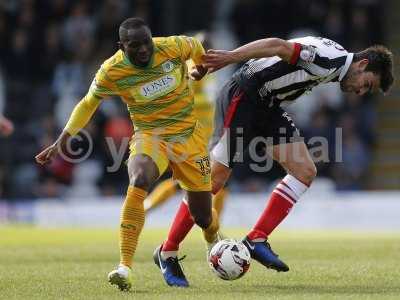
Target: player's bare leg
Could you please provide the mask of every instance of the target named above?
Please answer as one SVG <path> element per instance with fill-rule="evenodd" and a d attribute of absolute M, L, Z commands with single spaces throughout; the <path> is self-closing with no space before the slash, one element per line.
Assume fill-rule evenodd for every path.
<path fill-rule="evenodd" d="M 202 228 L 204 238 L 207 244 L 207 255 L 212 246 L 220 240 L 218 232 L 219 228 L 219 220 L 217 211 L 212 207 L 211 193 L 207 192 L 188 192 L 188 204 L 190 212 L 194 220 L 198 226 Z"/>
<path fill-rule="evenodd" d="M 135 253 L 139 237 L 144 224 L 145 214 L 143 203 L 149 188 L 159 176 L 159 171 L 157 166 L 153 160 L 148 156 L 143 154 L 138 154 L 129 158 L 128 165 L 129 185 L 126 197 L 121 211 L 120 230 L 120 263 L 117 269 L 109 273 L 108 278 L 110 283 L 116 285 L 122 290 L 130 290 L 132 283 L 132 277 L 131 270 L 133 257 Z"/>
<path fill-rule="evenodd" d="M 309 187 L 316 175 L 316 169 L 304 142 L 291 143 L 272 146 L 267 149 L 268 153 L 286 169 L 288 173 L 273 191 L 265 209 L 254 227 L 247 236 L 244 241 L 254 259 L 258 261 L 267 267 L 280 271 L 289 271 L 288 266 L 282 261 L 278 257 L 271 249 L 267 239 L 270 234 L 283 220 L 289 213 L 293 206 Z"/>
<path fill-rule="evenodd" d="M 206 227 L 199 225 L 203 230 L 203 236 L 207 244 L 207 256 L 213 245 L 217 243 L 222 237 L 219 233 L 219 214 L 217 210 L 212 206 L 210 206 L 211 210 L 210 215 L 212 217 L 212 221 L 208 227 Z M 214 195 L 222 191 L 224 186 L 226 182 L 229 178 L 231 173 L 231 169 L 220 163 L 213 160 L 211 170 L 212 192 Z M 193 197 L 192 206 L 195 206 L 189 209 L 193 217 L 193 213 L 196 213 L 195 205 L 206 205 L 196 200 L 196 196 L 191 196 Z M 197 211 L 201 212 L 201 208 Z"/>
<path fill-rule="evenodd" d="M 279 163 L 287 172 L 289 174 L 293 176 L 304 184 L 310 186 L 312 182 L 316 176 L 317 172 L 315 165 L 312 159 L 304 142 L 296 142 L 294 143 L 282 144 L 273 146 L 268 148 L 267 151 L 272 155 L 273 159 Z"/>
<path fill-rule="evenodd" d="M 187 191 L 187 197 L 189 210 L 196 224 L 203 229 L 208 228 L 212 222 L 212 215 L 211 210 L 212 212 L 211 199 L 211 193 L 206 191 L 202 192 Z"/>

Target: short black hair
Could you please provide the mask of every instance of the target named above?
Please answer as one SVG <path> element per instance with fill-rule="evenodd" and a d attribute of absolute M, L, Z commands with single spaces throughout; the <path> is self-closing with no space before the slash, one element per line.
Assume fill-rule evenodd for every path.
<path fill-rule="evenodd" d="M 120 24 L 120 28 L 129 29 L 135 29 L 144 26 L 148 27 L 147 23 L 142 19 L 137 17 L 133 17 L 125 20 Z"/>
<path fill-rule="evenodd" d="M 354 54 L 354 63 L 363 59 L 368 59 L 368 64 L 365 71 L 374 73 L 380 76 L 380 87 L 382 91 L 386 93 L 390 89 L 392 85 L 394 80 L 393 75 L 393 55 L 391 51 L 387 47 L 380 45 L 374 45 L 360 52 Z"/>
<path fill-rule="evenodd" d="M 150 30 L 149 26 L 147 24 L 143 19 L 139 18 L 128 18 L 119 25 L 119 29 L 118 32 L 120 41 L 121 39 L 122 41 L 123 37 L 127 35 L 127 31 L 131 29 L 136 29 L 144 27 L 148 28 Z"/>

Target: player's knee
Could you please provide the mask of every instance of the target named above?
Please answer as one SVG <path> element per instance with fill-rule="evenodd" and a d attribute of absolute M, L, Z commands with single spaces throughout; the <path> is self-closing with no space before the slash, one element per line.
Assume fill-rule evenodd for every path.
<path fill-rule="evenodd" d="M 128 163 L 129 185 L 140 188 L 146 191 L 148 191 L 151 185 L 155 182 L 159 175 L 157 167 L 153 160 L 149 157 L 145 155 L 137 155 L 129 159 Z"/>
<path fill-rule="evenodd" d="M 210 225 L 212 220 L 211 215 L 207 215 L 199 214 L 197 215 L 192 215 L 193 218 L 196 224 L 200 227 L 204 229 L 208 228 Z"/>
<path fill-rule="evenodd" d="M 298 174 L 298 177 L 301 181 L 309 186 L 313 181 L 317 174 L 317 170 L 316 167 L 314 163 L 309 163 L 302 168 L 300 174 Z"/>
<path fill-rule="evenodd" d="M 212 168 L 212 176 L 211 174 L 212 182 L 212 188 L 211 192 L 215 195 L 216 194 L 223 188 L 231 173 L 231 169 L 219 163 L 214 163 L 213 167 Z"/>
<path fill-rule="evenodd" d="M 148 191 L 153 182 L 152 181 L 150 178 L 150 176 L 148 176 L 144 170 L 137 170 L 130 175 L 130 185 L 136 187 L 137 187 L 146 191 Z"/>

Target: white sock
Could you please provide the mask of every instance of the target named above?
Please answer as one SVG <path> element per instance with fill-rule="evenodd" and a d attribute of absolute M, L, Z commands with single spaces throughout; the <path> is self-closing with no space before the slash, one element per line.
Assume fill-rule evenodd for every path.
<path fill-rule="evenodd" d="M 160 254 L 162 259 L 165 260 L 171 257 L 177 257 L 177 255 L 178 251 L 161 251 L 161 253 Z"/>
<path fill-rule="evenodd" d="M 297 179 L 293 176 L 288 174 L 283 179 L 277 186 L 274 192 L 276 192 L 292 203 L 295 204 L 299 199 L 307 190 L 309 187 Z"/>

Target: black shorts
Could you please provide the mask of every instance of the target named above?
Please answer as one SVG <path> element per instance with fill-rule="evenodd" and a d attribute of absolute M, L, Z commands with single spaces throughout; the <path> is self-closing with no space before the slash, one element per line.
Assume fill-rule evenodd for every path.
<path fill-rule="evenodd" d="M 280 144 L 290 143 L 301 140 L 300 134 L 293 121 L 286 111 L 278 105 L 269 106 L 264 100 L 251 98 L 239 86 L 233 78 L 224 86 L 217 97 L 214 118 L 214 132 L 210 143 L 212 158 L 232 169 L 234 164 L 243 160 L 243 155 L 245 151 L 249 151 L 251 156 L 252 152 L 258 152 L 260 148 Z"/>

